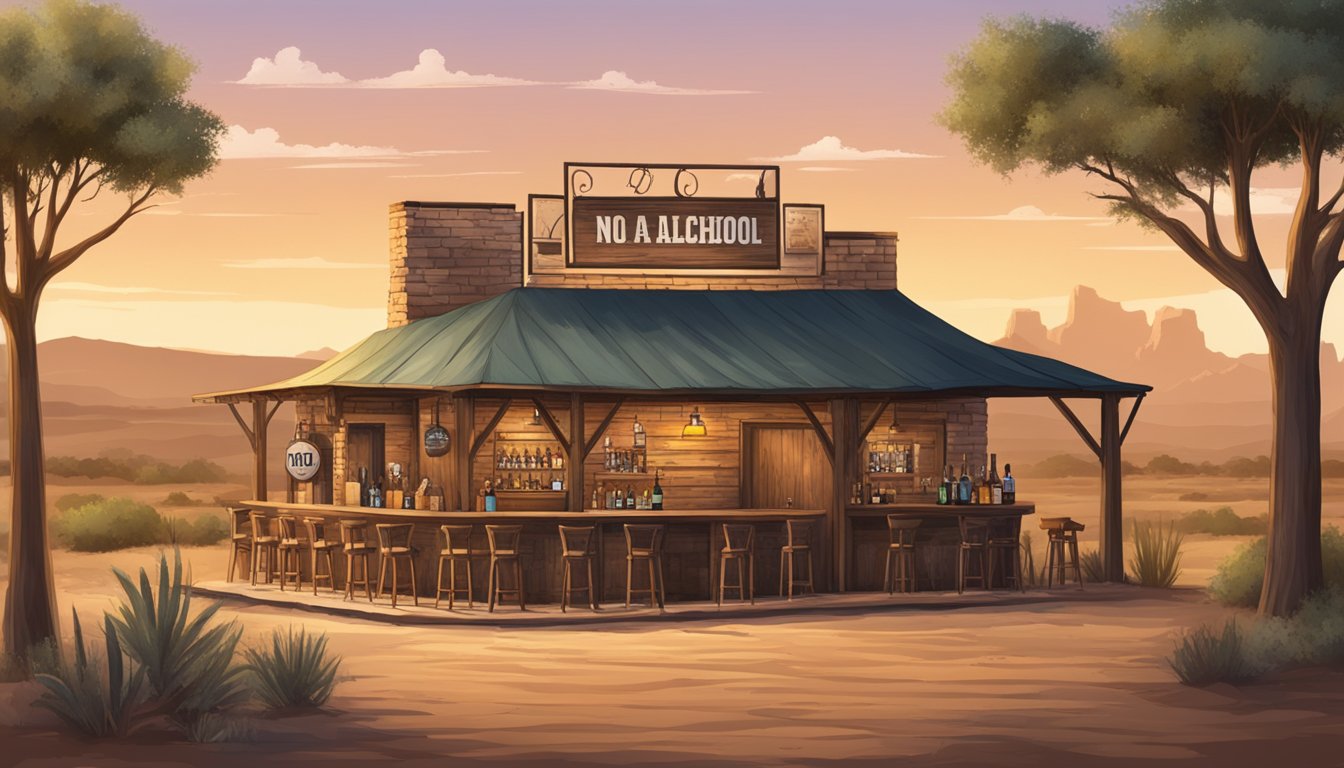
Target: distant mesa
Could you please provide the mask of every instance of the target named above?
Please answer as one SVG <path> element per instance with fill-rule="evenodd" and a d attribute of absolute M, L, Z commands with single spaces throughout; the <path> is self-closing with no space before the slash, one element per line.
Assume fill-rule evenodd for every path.
<path fill-rule="evenodd" d="M 296 358 L 301 359 L 314 360 L 324 362 L 339 354 L 338 350 L 333 349 L 329 347 L 324 347 L 319 349 L 307 351 L 297 355 Z"/>

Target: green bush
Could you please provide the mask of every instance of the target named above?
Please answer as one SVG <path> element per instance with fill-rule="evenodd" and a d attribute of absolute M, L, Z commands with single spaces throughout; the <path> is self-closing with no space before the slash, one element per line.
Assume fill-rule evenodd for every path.
<path fill-rule="evenodd" d="M 78 614 L 74 612 L 74 663 L 60 665 L 57 671 L 36 674 L 36 680 L 44 689 L 35 704 L 51 711 L 72 727 L 89 737 L 121 736 L 129 732 L 142 714 L 144 676 L 141 669 L 134 669 L 128 676 L 121 646 L 110 616 L 104 615 L 106 675 L 102 674 L 90 660 L 85 646 Z"/>
<path fill-rule="evenodd" d="M 69 510 L 52 520 L 52 532 L 57 541 L 72 550 L 83 552 L 103 552 L 164 542 L 165 538 L 165 525 L 163 519 L 153 507 L 124 498 L 113 498 L 93 502 Z"/>
<path fill-rule="evenodd" d="M 1252 608 L 1258 605 L 1263 583 L 1266 558 L 1266 538 L 1260 537 L 1240 547 L 1220 563 L 1208 589 L 1214 598 L 1225 605 Z M 1322 531 L 1322 553 L 1326 586 L 1344 586 L 1344 534 L 1331 525 Z"/>
<path fill-rule="evenodd" d="M 1167 526 L 1132 521 L 1132 534 L 1134 554 L 1129 563 L 1131 574 L 1136 582 L 1144 586 L 1169 588 L 1180 575 L 1181 548 L 1184 536 L 1176 530 L 1174 524 Z"/>
<path fill-rule="evenodd" d="M 332 695 L 341 659 L 327 654 L 327 639 L 325 635 L 309 635 L 302 628 L 296 631 L 291 627 L 282 632 L 278 630 L 272 633 L 270 645 L 245 650 L 256 695 L 268 706 L 275 709 L 318 708 L 325 704 Z"/>
<path fill-rule="evenodd" d="M 1184 514 L 1176 523 L 1176 529 L 1184 534 L 1205 533 L 1217 536 L 1263 534 L 1267 531 L 1268 521 L 1267 514 L 1256 517 L 1240 517 L 1229 507 L 1222 507 L 1214 511 L 1199 509 Z"/>
<path fill-rule="evenodd" d="M 55 501 L 54 505 L 57 511 L 64 512 L 76 508 L 104 500 L 104 496 L 96 493 L 88 494 L 71 493 L 63 495 Z"/>
<path fill-rule="evenodd" d="M 178 546 L 210 546 L 227 538 L 231 533 L 228 523 L 221 515 L 200 515 L 194 522 L 181 518 L 172 518 L 166 523 L 167 543 Z"/>
<path fill-rule="evenodd" d="M 1201 626 L 1184 634 L 1178 641 L 1168 663 L 1182 683 L 1193 686 L 1205 686 L 1219 682 L 1234 683 L 1244 682 L 1255 678 L 1255 673 L 1247 661 L 1244 653 L 1242 636 L 1235 620 L 1228 620 L 1221 632 L 1216 632 L 1207 626 Z"/>
<path fill-rule="evenodd" d="M 174 465 L 156 460 L 149 456 L 127 454 L 102 456 L 95 458 L 79 458 L 67 456 L 51 456 L 46 459 L 46 470 L 49 474 L 62 477 L 113 478 L 141 484 L 193 483 L 216 483 L 228 480 L 228 474 L 222 466 L 204 459 L 193 459 L 181 465 Z"/>

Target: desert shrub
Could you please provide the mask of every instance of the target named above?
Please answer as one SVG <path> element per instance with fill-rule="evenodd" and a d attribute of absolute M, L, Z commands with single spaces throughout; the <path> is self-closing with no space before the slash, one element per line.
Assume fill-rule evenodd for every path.
<path fill-rule="evenodd" d="M 164 506 L 174 506 L 181 507 L 200 506 L 206 503 L 191 497 L 186 493 L 182 491 L 174 491 L 167 494 L 161 503 Z"/>
<path fill-rule="evenodd" d="M 1221 468 L 1221 473 L 1228 476 L 1241 478 L 1260 477 L 1268 477 L 1270 473 L 1270 460 L 1268 456 L 1261 455 L 1253 459 L 1242 457 L 1236 457 L 1225 462 Z"/>
<path fill-rule="evenodd" d="M 274 709 L 317 708 L 325 704 L 333 692 L 341 658 L 328 655 L 326 635 L 309 635 L 302 628 L 296 631 L 291 627 L 283 631 L 277 630 L 272 633 L 269 645 L 245 650 L 254 690 L 260 700 Z"/>
<path fill-rule="evenodd" d="M 1258 674 L 1298 666 L 1336 664 L 1344 660 L 1344 588 L 1334 587 L 1320 591 L 1308 598 L 1293 616 L 1285 618 L 1263 618 L 1254 624 L 1247 636 L 1245 654 L 1249 664 Z"/>
<path fill-rule="evenodd" d="M 1266 538 L 1260 537 L 1240 547 L 1220 563 L 1209 587 L 1210 594 L 1224 605 L 1253 608 L 1258 605 L 1263 583 L 1266 558 Z M 1321 538 L 1325 582 L 1327 586 L 1338 586 L 1344 589 L 1344 534 L 1331 525 L 1323 530 Z"/>
<path fill-rule="evenodd" d="M 1222 507 L 1211 512 L 1205 509 L 1197 509 L 1183 515 L 1176 523 L 1176 529 L 1183 533 L 1205 533 L 1217 536 L 1265 534 L 1268 524 L 1267 514 L 1256 517 L 1240 517 L 1229 507 Z"/>
<path fill-rule="evenodd" d="M 156 460 L 149 456 L 130 454 L 116 454 L 90 458 L 81 458 L 66 456 L 51 456 L 46 459 L 46 472 L 52 475 L 64 477 L 111 478 L 143 484 L 190 483 L 209 483 L 226 481 L 229 475 L 222 466 L 204 459 L 192 459 L 179 466 Z"/>
<path fill-rule="evenodd" d="M 1132 522 L 1132 534 L 1134 553 L 1129 562 L 1132 577 L 1140 585 L 1154 587 L 1170 587 L 1180 575 L 1181 546 L 1183 542 L 1183 535 L 1176 530 L 1174 524 L 1168 525 Z"/>
<path fill-rule="evenodd" d="M 1246 658 L 1243 648 L 1243 638 L 1235 620 L 1228 620 L 1220 633 L 1205 625 L 1185 633 L 1178 641 L 1168 663 L 1182 683 L 1193 686 L 1205 686 L 1220 682 L 1233 683 L 1244 682 L 1254 678 L 1255 673 Z"/>
<path fill-rule="evenodd" d="M 57 541 L 71 550 L 85 552 L 102 552 L 163 542 L 166 528 L 161 517 L 153 507 L 125 498 L 112 498 L 92 502 L 66 511 L 52 521 L 52 531 Z"/>
<path fill-rule="evenodd" d="M 1099 467 L 1095 459 L 1089 459 L 1070 454 L 1059 454 L 1047 458 L 1031 467 L 1029 475 L 1042 478 L 1089 477 L 1098 475 Z"/>
<path fill-rule="evenodd" d="M 1098 549 L 1091 549 L 1081 553 L 1079 558 L 1080 562 L 1080 568 L 1084 581 L 1091 583 L 1100 583 L 1105 581 L 1105 574 L 1101 556 Z"/>
<path fill-rule="evenodd" d="M 55 501 L 54 505 L 57 511 L 63 512 L 97 502 L 103 501 L 104 497 L 100 494 L 95 493 L 89 494 L 72 493 L 63 495 Z"/>
<path fill-rule="evenodd" d="M 73 728 L 90 737 L 120 736 L 130 731 L 142 713 L 144 677 L 141 669 L 134 669 L 128 675 L 122 649 L 110 617 L 104 614 L 106 675 L 98 669 L 97 656 L 92 662 L 85 646 L 79 616 L 74 613 L 74 661 L 52 672 L 36 674 L 36 680 L 44 689 L 34 705 L 49 709 Z"/>
<path fill-rule="evenodd" d="M 210 546 L 227 538 L 231 532 L 227 523 L 223 517 L 211 514 L 201 516 L 192 521 L 181 518 L 172 518 L 166 522 L 166 543 L 178 546 Z"/>
<path fill-rule="evenodd" d="M 219 606 L 218 602 L 191 616 L 191 589 L 183 580 L 181 552 L 175 552 L 171 573 L 166 557 L 160 555 L 156 593 L 145 570 L 139 570 L 139 586 L 124 572 L 114 568 L 114 573 L 124 592 L 124 598 L 115 615 L 108 618 L 129 654 L 142 668 L 155 710 L 168 716 L 191 736 L 201 734 L 201 721 L 245 700 L 248 691 L 242 683 L 242 668 L 233 662 L 242 629 L 233 623 L 212 623 Z"/>
<path fill-rule="evenodd" d="M 1144 468 L 1147 473 L 1163 475 L 1192 475 L 1199 473 L 1199 466 L 1185 462 L 1166 454 L 1162 454 L 1152 458 Z"/>

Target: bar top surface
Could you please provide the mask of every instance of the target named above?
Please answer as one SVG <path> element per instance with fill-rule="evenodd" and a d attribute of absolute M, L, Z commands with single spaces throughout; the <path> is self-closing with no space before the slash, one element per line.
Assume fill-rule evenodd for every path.
<path fill-rule="evenodd" d="M 941 505 L 934 503 L 904 503 L 856 505 L 846 508 L 847 515 L 855 517 L 884 516 L 891 514 L 936 517 L 942 516 L 955 517 L 959 516 L 974 517 L 993 516 L 1031 515 L 1035 513 L 1035 504 L 1029 502 L 995 505 Z"/>
<path fill-rule="evenodd" d="M 390 518 L 433 521 L 446 520 L 576 520 L 580 519 L 620 521 L 626 520 L 713 521 L 728 519 L 757 520 L 762 521 L 819 517 L 826 514 L 824 510 L 808 509 L 732 509 L 654 510 L 610 509 L 575 511 L 515 511 L 497 512 L 408 510 L 385 508 L 249 500 L 238 503 L 242 507 L 264 511 L 336 516 L 361 516 L 371 518 Z"/>

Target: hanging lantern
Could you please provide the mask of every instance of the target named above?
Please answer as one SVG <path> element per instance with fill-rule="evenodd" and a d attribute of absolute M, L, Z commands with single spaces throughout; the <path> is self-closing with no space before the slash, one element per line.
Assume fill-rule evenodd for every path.
<path fill-rule="evenodd" d="M 449 453 L 451 446 L 451 438 L 449 433 L 439 422 L 439 404 L 437 398 L 435 402 L 433 424 L 427 428 L 424 434 L 424 445 L 426 454 L 430 457 L 437 458 Z"/>
<path fill-rule="evenodd" d="M 701 416 L 698 407 L 694 407 L 690 417 L 689 423 L 683 427 L 682 433 L 682 437 L 703 437 L 707 435 L 707 427 Z"/>

